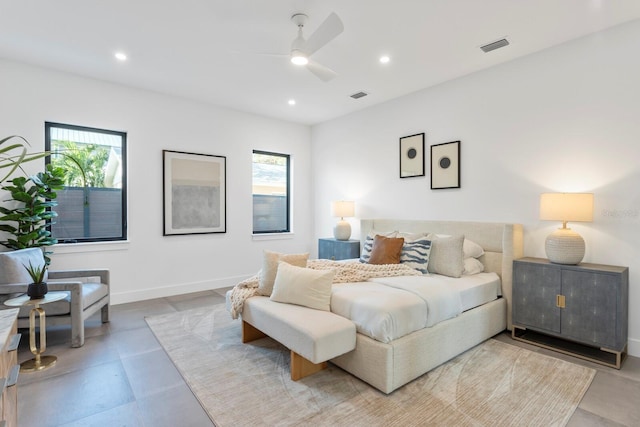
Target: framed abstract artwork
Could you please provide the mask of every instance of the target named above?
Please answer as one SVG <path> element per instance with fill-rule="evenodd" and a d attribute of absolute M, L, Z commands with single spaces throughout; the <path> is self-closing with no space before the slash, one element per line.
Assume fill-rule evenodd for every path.
<path fill-rule="evenodd" d="M 441 189 L 460 188 L 460 141 L 456 141 L 446 143 L 433 145 L 430 147 L 431 151 L 431 189 Z"/>
<path fill-rule="evenodd" d="M 164 236 L 173 235 L 215 233 L 226 233 L 226 157 L 222 156 L 163 150 L 163 198 Z"/>
<path fill-rule="evenodd" d="M 423 133 L 402 137 L 400 139 L 400 178 L 405 178 L 423 176 L 425 175 L 425 157 L 424 152 L 425 134 Z"/>

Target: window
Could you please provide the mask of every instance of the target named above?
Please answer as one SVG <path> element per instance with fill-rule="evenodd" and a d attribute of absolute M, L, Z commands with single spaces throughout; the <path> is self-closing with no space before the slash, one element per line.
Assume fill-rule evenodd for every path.
<path fill-rule="evenodd" d="M 281 233 L 290 231 L 290 155 L 258 151 L 253 151 L 252 183 L 253 205 L 253 233 Z"/>
<path fill-rule="evenodd" d="M 58 215 L 51 227 L 52 236 L 62 243 L 89 242 L 123 240 L 127 239 L 126 222 L 126 133 L 64 124 L 45 122 L 45 149 L 53 154 L 45 160 L 55 166 L 64 168 L 67 172 L 65 188 L 57 193 L 58 206 L 54 207 Z"/>

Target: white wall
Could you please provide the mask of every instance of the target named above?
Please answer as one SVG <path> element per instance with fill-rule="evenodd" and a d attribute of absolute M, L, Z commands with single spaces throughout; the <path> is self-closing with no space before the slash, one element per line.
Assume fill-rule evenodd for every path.
<path fill-rule="evenodd" d="M 129 242 L 124 244 L 59 245 L 54 248 L 52 269 L 108 267 L 111 271 L 112 303 L 118 303 L 233 285 L 260 269 L 263 249 L 287 252 L 309 251 L 313 248 L 310 184 L 310 128 L 140 90 L 0 60 L 0 136 L 19 134 L 27 138 L 36 152 L 44 149 L 44 122 L 49 121 L 123 131 L 128 133 L 129 225 Z M 162 149 L 227 156 L 227 233 L 162 237 Z M 293 167 L 294 237 L 275 240 L 252 240 L 251 156 L 253 148 L 291 154 Z M 43 169 L 41 163 L 28 165 L 32 173 Z"/>
<path fill-rule="evenodd" d="M 637 49 L 640 38 L 640 20 L 613 29 L 571 42 L 343 117 L 312 128 L 313 179 L 316 208 L 315 237 L 330 236 L 334 220 L 329 214 L 330 200 L 353 199 L 356 203 L 356 218 L 390 217 L 411 219 L 471 220 L 522 223 L 525 229 L 525 252 L 527 256 L 544 257 L 544 238 L 560 225 L 539 220 L 539 194 L 543 192 L 582 191 L 595 193 L 594 222 L 570 224 L 587 240 L 586 262 L 630 266 L 629 338 L 631 355 L 640 356 L 640 188 L 640 60 Z M 429 167 L 424 178 L 399 179 L 399 137 L 426 131 L 427 160 L 430 145 L 461 140 L 461 188 L 453 190 L 430 190 Z M 358 220 L 352 217 L 355 238 L 359 237 Z"/>

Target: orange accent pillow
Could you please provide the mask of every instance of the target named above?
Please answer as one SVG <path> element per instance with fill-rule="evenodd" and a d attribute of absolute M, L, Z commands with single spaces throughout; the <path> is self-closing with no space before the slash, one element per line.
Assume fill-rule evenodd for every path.
<path fill-rule="evenodd" d="M 400 264 L 400 258 L 404 242 L 404 238 L 393 238 L 376 235 L 373 244 L 370 258 L 368 262 L 370 264 Z"/>

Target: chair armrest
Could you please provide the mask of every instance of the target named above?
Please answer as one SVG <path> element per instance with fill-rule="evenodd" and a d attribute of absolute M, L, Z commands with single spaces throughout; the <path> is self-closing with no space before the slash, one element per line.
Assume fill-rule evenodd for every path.
<path fill-rule="evenodd" d="M 79 281 L 66 281 L 64 282 L 58 281 L 54 282 L 47 282 L 47 287 L 49 291 L 71 291 L 69 292 L 75 291 L 82 295 L 82 288 L 83 282 Z"/>
<path fill-rule="evenodd" d="M 110 273 L 108 269 L 87 269 L 83 270 L 62 270 L 54 271 L 50 270 L 48 273 L 48 277 L 53 280 L 64 279 L 71 279 L 79 277 L 99 276 L 102 283 L 108 286 L 110 283 Z"/>
<path fill-rule="evenodd" d="M 28 284 L 26 283 L 17 283 L 15 284 L 1 284 L 0 287 L 0 294 L 25 293 L 27 292 Z"/>

